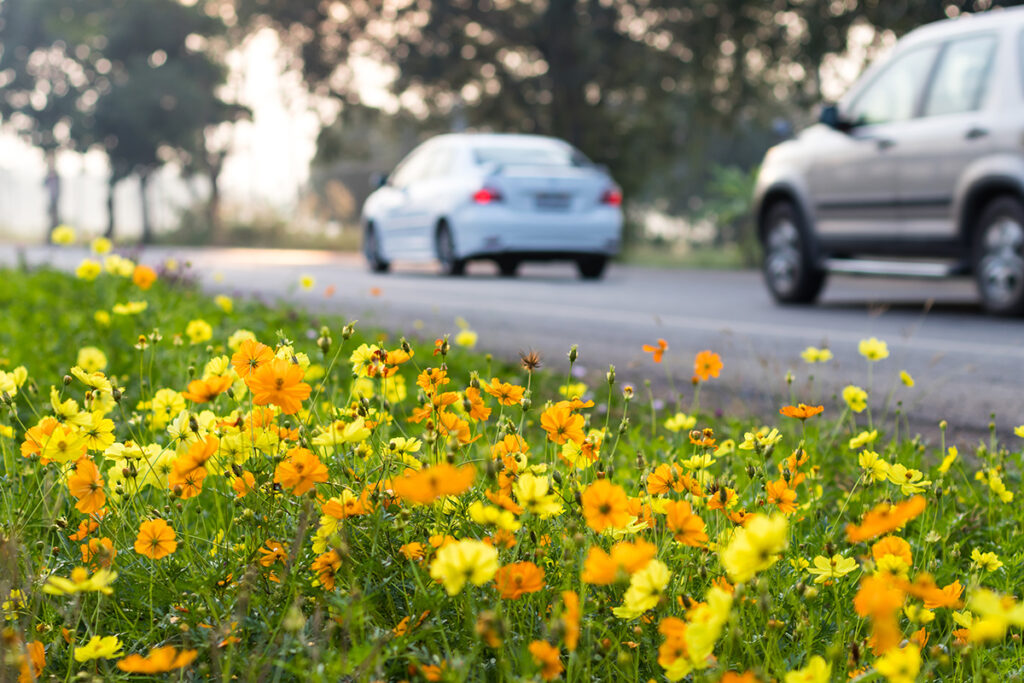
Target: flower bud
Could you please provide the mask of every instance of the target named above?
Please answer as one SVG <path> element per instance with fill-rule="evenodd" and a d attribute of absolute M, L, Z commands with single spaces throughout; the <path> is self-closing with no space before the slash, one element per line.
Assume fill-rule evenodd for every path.
<path fill-rule="evenodd" d="M 574 344 L 570 348 L 568 354 L 568 358 L 571 363 L 575 363 L 578 357 L 578 345 Z"/>

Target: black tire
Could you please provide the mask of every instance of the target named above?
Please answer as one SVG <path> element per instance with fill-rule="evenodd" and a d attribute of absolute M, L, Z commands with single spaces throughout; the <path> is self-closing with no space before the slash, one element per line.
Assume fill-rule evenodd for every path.
<path fill-rule="evenodd" d="M 519 260 L 514 258 L 502 257 L 495 260 L 501 277 L 515 277 L 517 273 L 520 264 Z"/>
<path fill-rule="evenodd" d="M 378 237 L 375 229 L 372 224 L 368 224 L 364 232 L 363 247 L 364 256 L 371 271 L 378 273 L 386 273 L 390 268 L 390 263 L 382 258 L 380 254 L 380 247 Z"/>
<path fill-rule="evenodd" d="M 976 228 L 973 232 L 972 257 L 972 268 L 984 308 L 991 314 L 1006 316 L 1024 316 L 1024 206 L 1021 201 L 1011 196 L 1001 196 L 989 202 L 976 223 Z"/>
<path fill-rule="evenodd" d="M 606 256 L 585 256 L 577 259 L 576 262 L 580 277 L 587 280 L 593 280 L 600 279 L 604 274 L 608 260 Z"/>
<path fill-rule="evenodd" d="M 814 302 L 820 294 L 826 281 L 826 273 L 817 264 L 815 251 L 809 237 L 809 230 L 795 206 L 786 200 L 771 205 L 765 216 L 762 242 L 764 249 L 763 273 L 766 285 L 776 301 L 785 304 L 806 304 Z"/>
<path fill-rule="evenodd" d="M 443 223 L 438 228 L 435 238 L 435 245 L 436 255 L 441 267 L 442 273 L 449 276 L 462 276 L 465 272 L 466 260 L 457 258 L 454 241 L 447 225 Z"/>

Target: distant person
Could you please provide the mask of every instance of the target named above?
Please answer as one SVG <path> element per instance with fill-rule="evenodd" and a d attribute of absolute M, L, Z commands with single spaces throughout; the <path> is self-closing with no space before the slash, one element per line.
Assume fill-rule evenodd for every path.
<path fill-rule="evenodd" d="M 50 225 L 49 230 L 48 241 L 52 241 L 53 231 L 61 224 L 59 212 L 59 203 L 61 186 L 61 180 L 56 168 L 55 154 L 52 151 L 47 153 L 46 161 L 47 165 L 47 172 L 43 182 L 47 192 L 48 206 L 48 213 Z"/>

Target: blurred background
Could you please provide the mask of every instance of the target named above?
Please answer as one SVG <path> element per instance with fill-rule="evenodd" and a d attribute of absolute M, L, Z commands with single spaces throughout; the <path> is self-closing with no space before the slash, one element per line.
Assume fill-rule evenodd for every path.
<path fill-rule="evenodd" d="M 421 140 L 442 132 L 472 130 L 544 133 L 565 139 L 608 168 L 625 193 L 628 260 L 658 264 L 749 265 L 758 260 L 747 211 L 756 166 L 767 148 L 813 120 L 819 102 L 837 99 L 867 64 L 919 24 L 1015 2 L 914 0 L 0 0 L 0 240 L 41 244 L 54 224 L 67 223 L 86 236 L 107 235 L 124 242 L 356 249 L 359 241 L 358 216 L 374 173 L 387 171 Z"/>

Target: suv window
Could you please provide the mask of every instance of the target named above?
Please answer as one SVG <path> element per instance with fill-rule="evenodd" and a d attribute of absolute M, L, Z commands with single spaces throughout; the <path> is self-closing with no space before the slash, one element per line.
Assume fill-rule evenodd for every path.
<path fill-rule="evenodd" d="M 878 74 L 856 98 L 850 108 L 848 116 L 855 123 L 859 125 L 904 121 L 914 117 L 916 107 L 938 50 L 938 45 L 928 45 L 907 52 L 897 57 Z"/>
<path fill-rule="evenodd" d="M 923 115 L 931 116 L 975 111 L 980 107 L 985 89 L 996 44 L 995 35 L 981 35 L 952 41 L 946 46 L 942 53 L 926 99 Z"/>

